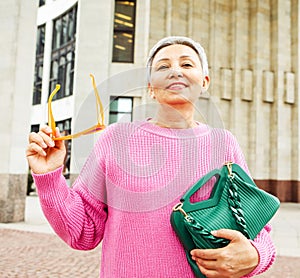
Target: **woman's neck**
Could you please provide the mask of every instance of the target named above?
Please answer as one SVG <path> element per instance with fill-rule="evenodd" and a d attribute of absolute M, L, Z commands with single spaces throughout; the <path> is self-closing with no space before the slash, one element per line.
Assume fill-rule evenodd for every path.
<path fill-rule="evenodd" d="M 159 105 L 157 112 L 154 118 L 153 118 L 149 121 L 159 126 L 167 128 L 182 129 L 192 128 L 197 126 L 197 124 L 194 119 L 194 108 L 189 107 L 189 109 L 182 109 L 182 107 L 179 107 L 180 109 L 165 105 Z"/>

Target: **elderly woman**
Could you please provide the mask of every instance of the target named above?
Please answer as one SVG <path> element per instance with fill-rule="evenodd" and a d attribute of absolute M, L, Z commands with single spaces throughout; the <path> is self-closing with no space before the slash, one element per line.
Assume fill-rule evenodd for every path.
<path fill-rule="evenodd" d="M 215 167 L 220 167 L 224 161 L 233 161 L 249 172 L 242 152 L 235 138 L 229 131 L 213 128 L 194 120 L 195 104 L 201 93 L 207 90 L 210 82 L 206 55 L 201 45 L 188 38 L 182 37 L 168 37 L 158 42 L 151 50 L 147 64 L 149 94 L 157 102 L 157 113 L 151 118 L 130 123 L 119 123 L 108 126 L 101 134 L 72 188 L 68 187 L 62 173 L 66 145 L 61 141 L 52 141 L 51 136 L 52 130 L 47 126 L 42 128 L 38 133 L 31 133 L 26 155 L 37 187 L 41 205 L 45 215 L 57 234 L 73 248 L 83 250 L 94 249 L 102 240 L 102 255 L 100 277 L 195 277 L 186 259 L 184 251 L 170 224 L 170 215 L 173 206 L 177 204 L 182 194 L 200 178 Z M 196 261 L 202 273 L 208 277 L 249 277 L 254 276 L 268 269 L 275 259 L 275 249 L 269 235 L 270 228 L 268 224 L 253 241 L 247 239 L 239 232 L 231 230 L 218 230 L 213 235 L 231 240 L 228 246 L 219 249 L 191 250 L 191 258 Z M 212 188 L 209 184 L 194 197 L 199 201 L 209 198 Z M 55 136 L 61 136 L 57 129 Z"/>

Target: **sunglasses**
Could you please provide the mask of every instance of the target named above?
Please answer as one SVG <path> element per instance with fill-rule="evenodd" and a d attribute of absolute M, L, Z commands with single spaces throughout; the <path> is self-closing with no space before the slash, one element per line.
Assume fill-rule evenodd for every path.
<path fill-rule="evenodd" d="M 100 131 L 104 129 L 105 128 L 104 121 L 104 112 L 103 107 L 96 85 L 94 75 L 90 74 L 95 95 L 96 101 L 97 120 L 97 124 L 87 129 L 77 133 L 69 135 L 59 137 L 55 137 L 54 134 L 56 134 L 56 124 L 53 116 L 52 109 L 52 100 L 54 96 L 60 89 L 60 85 L 58 83 L 55 88 L 50 95 L 48 101 L 48 124 L 52 130 L 52 138 L 54 141 L 65 140 L 69 140 L 80 137 L 79 136 L 92 134 Z"/>

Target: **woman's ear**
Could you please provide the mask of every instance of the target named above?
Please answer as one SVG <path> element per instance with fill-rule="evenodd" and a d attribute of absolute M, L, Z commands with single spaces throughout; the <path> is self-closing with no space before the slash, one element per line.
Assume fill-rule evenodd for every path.
<path fill-rule="evenodd" d="M 153 88 L 149 82 L 148 84 L 147 88 L 148 86 L 148 90 L 149 96 L 153 99 L 155 99 L 154 89 Z"/>
<path fill-rule="evenodd" d="M 210 80 L 209 76 L 205 76 L 203 80 L 202 88 L 202 92 L 206 92 L 208 89 L 210 84 Z"/>

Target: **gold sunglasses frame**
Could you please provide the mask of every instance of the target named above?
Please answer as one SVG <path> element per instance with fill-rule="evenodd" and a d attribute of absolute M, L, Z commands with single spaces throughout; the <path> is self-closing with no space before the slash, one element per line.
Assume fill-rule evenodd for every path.
<path fill-rule="evenodd" d="M 101 131 L 105 128 L 104 121 L 104 112 L 102 103 L 99 94 L 96 84 L 94 76 L 90 74 L 95 95 L 96 101 L 97 120 L 97 124 L 87 129 L 77 133 L 69 135 L 59 137 L 55 137 L 56 131 L 56 122 L 55 122 L 52 110 L 52 100 L 54 96 L 60 89 L 60 85 L 58 83 L 55 88 L 51 93 L 48 99 L 48 124 L 50 127 L 52 131 L 52 135 L 51 136 L 54 141 L 69 140 L 76 138 L 77 138 L 83 135 L 87 135 L 95 133 Z"/>

